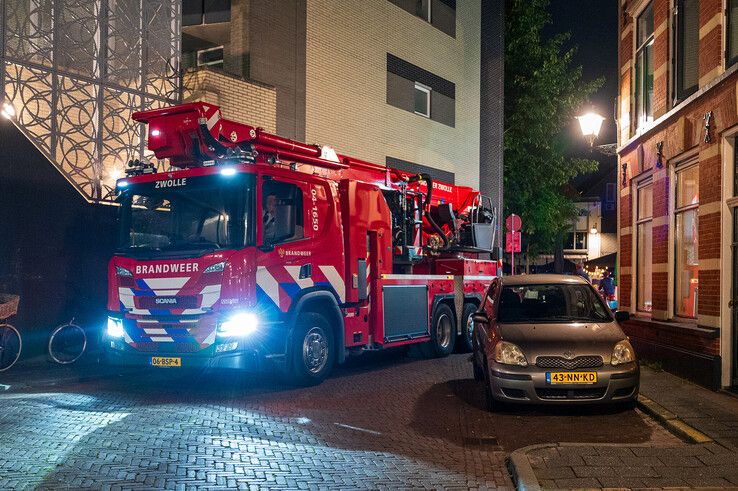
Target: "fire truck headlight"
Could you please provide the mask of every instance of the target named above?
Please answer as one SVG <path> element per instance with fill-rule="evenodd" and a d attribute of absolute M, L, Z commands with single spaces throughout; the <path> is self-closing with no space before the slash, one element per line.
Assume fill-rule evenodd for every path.
<path fill-rule="evenodd" d="M 107 324 L 107 335 L 112 338 L 120 338 L 124 337 L 124 332 L 122 320 L 117 318 L 108 317 Z"/>
<path fill-rule="evenodd" d="M 255 332 L 258 327 L 258 318 L 254 313 L 248 312 L 240 312 L 232 315 L 222 322 L 218 327 L 217 334 L 222 337 L 245 337 Z"/>

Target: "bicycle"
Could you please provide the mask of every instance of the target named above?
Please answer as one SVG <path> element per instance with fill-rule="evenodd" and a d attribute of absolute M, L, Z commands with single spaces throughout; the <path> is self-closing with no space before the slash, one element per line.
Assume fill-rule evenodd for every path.
<path fill-rule="evenodd" d="M 74 317 L 72 320 L 57 327 L 52 333 L 49 339 L 47 350 L 50 357 L 54 362 L 64 365 L 71 364 L 77 361 L 84 353 L 87 347 L 87 337 L 85 331 L 75 323 Z"/>
<path fill-rule="evenodd" d="M 0 294 L 0 372 L 7 370 L 13 366 L 19 359 L 22 349 L 22 341 L 20 333 L 15 327 L 7 322 L 9 318 L 17 314 L 19 300 L 19 296 Z"/>

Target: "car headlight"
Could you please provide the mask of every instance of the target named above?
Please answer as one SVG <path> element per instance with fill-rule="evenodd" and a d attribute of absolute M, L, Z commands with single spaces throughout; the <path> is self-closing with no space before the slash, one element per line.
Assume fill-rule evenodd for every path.
<path fill-rule="evenodd" d="M 528 364 L 527 360 L 521 349 L 516 345 L 512 343 L 504 341 L 499 341 L 495 346 L 495 361 L 502 364 L 523 366 L 527 366 Z"/>
<path fill-rule="evenodd" d="M 217 334 L 222 337 L 241 337 L 250 335 L 257 330 L 259 322 L 257 317 L 254 313 L 248 312 L 239 312 L 230 316 L 225 320 L 221 322 L 217 330 Z"/>
<path fill-rule="evenodd" d="M 225 261 L 217 263 L 216 263 L 209 266 L 204 270 L 204 273 L 208 273 L 221 272 L 224 270 L 226 263 Z"/>
<path fill-rule="evenodd" d="M 107 324 L 107 336 L 114 338 L 120 338 L 124 337 L 125 332 L 123 328 L 123 324 L 122 320 L 118 318 L 108 317 Z"/>
<path fill-rule="evenodd" d="M 116 275 L 118 276 L 127 277 L 131 277 L 133 273 L 129 270 L 120 266 L 116 266 Z"/>
<path fill-rule="evenodd" d="M 632 346 L 628 340 L 623 340 L 616 344 L 612 354 L 611 361 L 611 365 L 618 365 L 630 362 L 634 362 L 636 360 L 634 350 Z"/>

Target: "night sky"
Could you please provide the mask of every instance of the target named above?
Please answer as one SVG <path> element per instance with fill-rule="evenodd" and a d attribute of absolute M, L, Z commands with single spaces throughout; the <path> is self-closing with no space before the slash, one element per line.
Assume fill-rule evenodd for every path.
<path fill-rule="evenodd" d="M 553 22 L 545 31 L 546 35 L 569 31 L 571 35 L 571 42 L 579 46 L 575 64 L 582 65 L 584 80 L 591 80 L 601 76 L 605 76 L 605 85 L 592 99 L 594 110 L 605 118 L 598 144 L 615 143 L 616 137 L 614 115 L 614 106 L 617 95 L 618 77 L 617 59 L 618 0 L 551 0 L 549 9 L 552 15 Z M 572 124 L 572 133 L 581 138 L 577 124 Z"/>

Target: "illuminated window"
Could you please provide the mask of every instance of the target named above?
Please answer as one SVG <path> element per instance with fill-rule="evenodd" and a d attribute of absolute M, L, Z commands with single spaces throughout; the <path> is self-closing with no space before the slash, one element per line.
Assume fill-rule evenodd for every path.
<path fill-rule="evenodd" d="M 653 208 L 652 185 L 650 180 L 638 188 L 636 197 L 637 199 L 637 233 L 636 237 L 637 245 L 636 249 L 637 253 L 637 280 L 636 284 L 637 300 L 637 310 L 648 312 L 652 311 L 652 222 Z"/>
<path fill-rule="evenodd" d="M 695 318 L 697 313 L 698 272 L 699 267 L 698 256 L 698 217 L 699 195 L 699 168 L 696 164 L 677 171 L 676 177 L 675 228 L 675 253 L 676 257 L 675 268 L 675 313 L 679 316 Z"/>
<path fill-rule="evenodd" d="M 654 29 L 653 7 L 650 3 L 636 19 L 636 30 L 635 83 L 635 107 L 637 119 L 637 128 L 642 128 L 647 124 L 653 121 L 653 59 Z"/>

